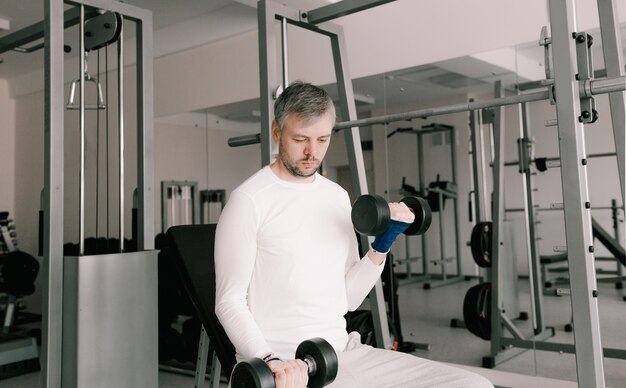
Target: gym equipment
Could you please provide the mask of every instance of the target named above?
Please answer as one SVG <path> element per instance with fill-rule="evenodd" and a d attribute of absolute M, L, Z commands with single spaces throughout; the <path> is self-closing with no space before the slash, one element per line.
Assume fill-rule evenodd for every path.
<path fill-rule="evenodd" d="M 206 225 L 180 225 L 169 228 L 165 235 L 165 239 L 162 252 L 171 258 L 173 264 L 180 276 L 187 295 L 191 301 L 194 311 L 202 325 L 196 367 L 196 386 L 200 387 L 204 381 L 209 349 L 209 340 L 214 353 L 212 358 L 211 371 L 212 386 L 216 387 L 222 373 L 226 376 L 230 375 L 236 363 L 234 347 L 228 338 L 215 313 L 215 277 L 213 252 L 216 224 Z"/>
<path fill-rule="evenodd" d="M 156 346 L 157 326 L 156 253 L 153 249 L 154 228 L 153 95 L 152 12 L 121 2 L 106 0 L 97 2 L 59 1 L 45 1 L 43 14 L 45 19 L 2 37 L 0 52 L 44 38 L 45 111 L 44 144 L 44 186 L 43 215 L 44 227 L 42 272 L 47 275 L 42 278 L 43 304 L 42 383 L 46 385 L 105 387 L 154 387 L 158 385 L 157 352 Z M 84 257 L 85 239 L 85 109 L 85 83 L 86 22 L 107 12 L 118 13 L 124 24 L 117 39 L 117 103 L 119 188 L 119 212 L 116 218 L 119 223 L 119 253 Z M 64 231 L 68 229 L 64 201 L 66 194 L 63 187 L 73 187 L 72 181 L 66 179 L 64 140 L 67 136 L 65 118 L 76 118 L 80 129 L 80 152 L 78 213 L 78 257 L 63 257 Z M 58 74 L 66 74 L 64 55 L 65 28 L 78 32 L 78 103 L 78 115 L 65 111 L 63 80 Z M 128 169 L 133 170 L 129 178 L 137 181 L 139 210 L 137 252 L 124 253 L 125 201 L 126 187 L 124 176 Z M 124 30 L 131 26 L 135 38 L 132 56 L 135 62 L 133 81 L 136 107 L 133 121 L 124 120 L 124 68 L 123 54 Z M 124 168 L 124 138 L 136 138 L 136 160 Z M 125 135 L 124 123 L 129 122 L 136 133 Z M 94 21 L 88 25 L 94 28 L 100 22 Z M 69 160 L 74 165 L 79 164 L 77 160 Z M 114 216 L 107 211 L 107 219 Z M 99 39 L 94 29 L 93 38 Z M 98 358 L 93 357 L 95 348 Z"/>
<path fill-rule="evenodd" d="M 180 316 L 193 316 L 195 312 L 190 299 L 184 288 L 181 277 L 177 275 L 177 268 L 169 249 L 165 246 L 167 242 L 164 234 L 159 234 L 155 239 L 155 247 L 160 250 L 158 257 L 158 317 L 159 335 L 158 339 L 159 347 L 159 361 L 161 365 L 171 360 L 182 362 L 194 360 L 197 347 L 190 352 L 183 349 L 184 343 L 182 333 L 172 325 L 178 321 Z"/>
<path fill-rule="evenodd" d="M 204 190 L 200 191 L 200 223 L 204 224 L 215 223 L 218 221 L 226 202 L 226 190 L 222 189 L 216 189 L 212 190 Z M 213 204 L 219 204 L 218 212 Z"/>
<path fill-rule="evenodd" d="M 593 236 L 605 246 L 609 251 L 622 265 L 626 266 L 626 253 L 624 249 L 615 238 L 613 238 L 592 216 L 592 226 Z"/>
<path fill-rule="evenodd" d="M 322 338 L 314 338 L 302 342 L 298 347 L 296 351 L 296 359 L 302 360 L 307 364 L 309 379 L 307 387 L 311 388 L 320 388 L 332 383 L 336 377 L 338 368 L 338 362 L 336 353 L 330 344 Z M 233 370 L 231 378 L 231 386 L 234 388 L 275 388 L 275 383 L 272 371 L 267 364 L 260 359 L 256 358 L 251 360 L 238 363 Z"/>
<path fill-rule="evenodd" d="M 470 288 L 466 293 L 463 304 L 463 317 L 466 328 L 472 333 L 485 340 L 491 340 L 491 283 L 481 283 Z"/>
<path fill-rule="evenodd" d="M 493 224 L 492 222 L 479 222 L 474 226 L 472 230 L 470 244 L 472 256 L 477 265 L 484 268 L 491 268 Z"/>
<path fill-rule="evenodd" d="M 570 286 L 585 297 L 579 298 L 572 297 L 572 304 L 576 305 L 573 317 L 584 325 L 584 329 L 578 324 L 572 326 L 584 331 L 584 337 L 574 345 L 544 341 L 554 334 L 554 328 L 547 327 L 542 323 L 541 288 L 538 277 L 540 261 L 534 242 L 534 211 L 529 166 L 532 157 L 528 153 L 528 114 L 525 103 L 520 105 L 523 136 L 518 142 L 520 154 L 519 165 L 524 178 L 525 223 L 527 227 L 527 250 L 529 258 L 529 271 L 531 302 L 533 313 L 533 332 L 531 336 L 525 337 L 508 316 L 510 310 L 503 305 L 504 290 L 511 280 L 503 270 L 509 256 L 504 251 L 509 240 L 501 234 L 505 220 L 503 201 L 503 171 L 504 164 L 502 160 L 503 138 L 500 127 L 501 112 L 495 111 L 493 138 L 494 157 L 493 162 L 494 188 L 493 205 L 489 207 L 483 178 L 485 166 L 484 151 L 473 128 L 481 111 L 472 115 L 472 154 L 474 162 L 475 189 L 478 198 L 476 212 L 479 222 L 490 218 L 485 216 L 487 209 L 493 208 L 492 249 L 490 257 L 491 271 L 487 273 L 491 282 L 491 305 L 490 330 L 491 354 L 483 358 L 483 367 L 490 367 L 530 349 L 576 353 L 579 386 L 604 387 L 602 357 L 626 358 L 626 351 L 619 349 L 600 348 L 598 321 L 590 318 L 597 315 L 597 306 L 595 284 L 595 274 L 592 243 L 588 232 L 593 223 L 588 211 L 590 205 L 585 186 L 587 157 L 582 146 L 584 142 L 567 131 L 568 127 L 579 127 L 584 118 L 580 119 L 568 103 L 562 104 L 563 100 L 573 102 L 579 97 L 576 90 L 563 87 L 575 76 L 563 50 L 559 55 L 554 54 L 555 67 L 563 66 L 567 69 L 564 76 L 560 69 L 553 82 L 562 87 L 553 97 L 557 102 L 559 137 L 563 139 L 568 138 L 572 143 L 561 143 L 560 165 L 562 170 L 563 187 L 581 188 L 581 191 L 563 189 L 566 229 L 567 251 L 577 256 L 569 258 Z M 572 35 L 565 32 L 572 20 L 571 8 L 554 0 L 549 0 L 554 35 L 550 42 L 565 46 Z M 580 43 L 575 33 L 579 69 L 586 70 L 587 49 L 586 34 Z M 464 323 L 480 336 L 487 327 L 475 321 Z M 468 305 L 477 308 L 476 290 L 471 290 L 466 301 Z M 567 16 L 568 21 L 555 17 L 556 10 Z M 586 357 L 587 362 L 581 362 L 582 357 Z M 588 122 L 594 121 L 591 115 Z M 484 158 L 478 163 L 480 157 Z"/>
<path fill-rule="evenodd" d="M 6 294 L 6 304 L 4 308 L 3 324 L 0 333 L 0 380 L 11 377 L 39 370 L 39 356 L 36 338 L 32 336 L 15 331 L 13 326 L 18 310 L 18 299 L 24 296 L 31 295 L 35 292 L 34 283 L 39 271 L 39 262 L 29 254 L 17 249 L 17 240 L 13 223 L 8 212 L 0 212 L 0 293 Z"/>
<path fill-rule="evenodd" d="M 439 175 L 437 175 L 437 179 L 435 182 L 431 182 L 428 187 L 428 193 L 427 200 L 432 212 L 437 212 L 442 211 L 445 207 L 445 202 L 447 198 L 456 198 L 456 185 L 454 182 L 446 181 L 439 181 Z"/>
<path fill-rule="evenodd" d="M 611 207 L 595 207 L 591 210 L 610 209 L 612 214 L 613 228 L 613 236 L 610 235 L 608 231 L 604 229 L 596 219 L 592 216 L 592 233 L 594 238 L 598 241 L 613 255 L 609 257 L 593 257 L 597 261 L 615 261 L 616 266 L 616 270 L 599 269 L 597 275 L 597 282 L 610 282 L 615 283 L 615 289 L 623 289 L 624 278 L 623 273 L 623 266 L 625 266 L 625 250 L 618 241 L 620 230 L 619 226 L 618 211 L 616 200 L 613 198 Z M 554 287 L 560 284 L 569 284 L 568 268 L 567 261 L 569 255 L 566 252 L 554 255 L 541 255 L 541 278 L 543 282 L 543 288 L 544 294 L 553 295 L 555 291 Z M 552 276 L 551 273 L 562 274 Z M 558 266 L 555 264 L 563 264 Z"/>
<path fill-rule="evenodd" d="M 465 280 L 461 264 L 460 227 L 459 223 L 456 186 L 457 176 L 457 168 L 456 131 L 453 126 L 437 123 L 432 123 L 418 128 L 399 128 L 394 132 L 403 135 L 415 135 L 417 143 L 417 165 L 418 175 L 417 188 L 407 185 L 403 176 L 400 192 L 403 195 L 412 195 L 425 196 L 433 213 L 438 212 L 438 234 L 431 233 L 429 239 L 422 235 L 421 240 L 421 256 L 410 255 L 410 237 L 405 237 L 406 254 L 405 258 L 397 261 L 406 264 L 406 275 L 402 282 L 404 284 L 416 282 L 423 282 L 423 288 L 428 289 L 444 286 Z M 440 181 L 440 174 L 436 174 L 436 181 L 425 184 L 426 168 L 429 158 L 445 159 L 449 154 L 450 181 Z M 438 239 L 439 255 L 434 257 L 429 247 L 434 238 Z M 422 261 L 422 272 L 417 274 L 412 273 L 411 262 Z M 448 199 L 454 202 L 448 212 L 444 210 L 444 205 Z M 451 211 L 453 218 L 452 225 L 448 224 L 448 216 Z M 453 253 L 450 254 L 450 242 L 451 237 L 453 244 Z M 449 267 L 455 267 L 455 273 L 449 274 Z M 431 270 L 433 266 L 438 269 L 437 273 Z M 454 228 L 454 235 L 449 231 Z M 429 146 L 444 146 L 433 148 Z M 392 136 L 393 132 L 386 137 Z"/>
<path fill-rule="evenodd" d="M 386 200 L 382 196 L 366 194 L 359 197 L 352 206 L 351 217 L 355 230 L 360 234 L 370 236 L 380 235 L 386 230 L 390 220 L 390 211 L 389 206 Z M 419 197 L 406 197 L 399 201 L 406 204 L 415 215 L 415 219 L 411 226 L 403 233 L 407 235 L 413 235 L 422 234 L 426 232 L 430 226 L 432 218 L 432 214 L 427 201 Z"/>
<path fill-rule="evenodd" d="M 200 223 L 200 214 L 198 202 L 199 198 L 197 186 L 197 182 L 193 181 L 161 181 L 161 198 L 162 232 L 164 233 L 172 226 L 188 224 Z"/>
<path fill-rule="evenodd" d="M 88 51 L 99 49 L 117 41 L 122 33 L 122 18 L 119 13 L 107 11 L 100 15 L 88 20 L 84 24 L 84 62 L 80 66 L 84 69 L 82 77 L 74 80 L 71 84 L 70 91 L 66 108 L 72 110 L 79 110 L 83 105 L 85 110 L 101 110 L 106 108 L 100 83 L 96 77 L 88 73 L 87 67 Z M 84 92 L 83 81 L 93 83 L 97 91 L 97 100 L 95 104 L 79 104 L 75 102 L 76 85 L 81 83 L 81 91 Z M 80 100 L 84 101 L 82 96 Z"/>

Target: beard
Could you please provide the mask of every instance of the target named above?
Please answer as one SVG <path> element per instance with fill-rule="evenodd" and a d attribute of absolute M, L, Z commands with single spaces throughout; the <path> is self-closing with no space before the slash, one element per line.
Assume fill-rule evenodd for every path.
<path fill-rule="evenodd" d="M 309 157 L 295 161 L 292 160 L 287 156 L 282 147 L 282 145 L 279 145 L 279 150 L 278 157 L 281 162 L 284 166 L 288 172 L 297 177 L 310 177 L 314 175 L 319 169 L 320 165 L 319 161 L 313 157 Z M 297 163 L 302 161 L 317 162 L 317 166 L 310 171 L 304 171 L 298 167 Z"/>

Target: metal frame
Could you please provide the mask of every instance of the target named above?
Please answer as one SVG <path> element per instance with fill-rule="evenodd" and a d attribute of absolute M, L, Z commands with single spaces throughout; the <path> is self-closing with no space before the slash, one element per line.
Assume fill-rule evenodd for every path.
<path fill-rule="evenodd" d="M 452 192 L 436 188 L 431 190 L 438 194 L 441 205 L 446 197 L 453 201 L 453 207 L 455 238 L 455 257 L 451 259 L 456 260 L 456 274 L 448 276 L 445 266 L 449 260 L 445 256 L 445 242 L 443 206 L 440 207 L 439 214 L 440 247 L 441 257 L 435 262 L 441 265 L 441 274 L 436 277 L 429 273 L 427 255 L 426 235 L 421 235 L 422 245 L 422 273 L 412 277 L 409 262 L 416 259 L 409 256 L 409 247 L 408 242 L 409 236 L 404 236 L 407 241 L 406 248 L 407 274 L 405 279 L 400 280 L 401 285 L 417 282 L 435 280 L 433 283 L 424 283 L 424 289 L 429 289 L 464 281 L 461 263 L 460 231 L 457 194 Z M 455 127 L 435 124 L 416 129 L 404 129 L 397 132 L 403 134 L 416 134 L 418 165 L 418 189 L 420 193 L 425 194 L 427 190 L 425 186 L 424 153 L 424 136 L 436 133 L 449 134 L 450 142 L 450 154 L 452 183 L 457 184 L 456 147 L 456 132 Z M 395 260 L 399 264 L 404 260 Z"/>
<path fill-rule="evenodd" d="M 519 108 L 520 122 L 519 155 L 519 171 L 522 176 L 523 195 L 524 205 L 524 217 L 526 228 L 526 251 L 528 259 L 531 303 L 531 317 L 534 331 L 536 335 L 544 328 L 543 319 L 543 308 L 541 266 L 540 259 L 536 244 L 537 239 L 536 232 L 536 226 L 535 209 L 533 197 L 534 190 L 533 186 L 532 175 L 530 168 L 530 155 L 529 150 L 532 140 L 529 126 L 529 112 L 527 104 L 520 104 Z"/>
<path fill-rule="evenodd" d="M 137 133 L 138 237 L 137 246 L 140 251 L 153 249 L 154 223 L 153 204 L 154 200 L 153 123 L 153 65 L 152 12 L 112 0 L 44 0 L 44 20 L 0 39 L 0 53 L 29 43 L 44 37 L 45 88 L 44 183 L 44 211 L 46 215 L 44 226 L 44 259 L 42 269 L 43 307 L 43 343 L 41 355 L 41 387 L 61 387 L 63 324 L 62 316 L 64 279 L 63 275 L 64 183 L 64 82 L 63 33 L 65 29 L 97 15 L 100 9 L 121 13 L 125 19 L 135 22 L 137 26 Z M 64 5 L 74 6 L 64 13 Z M 120 218 L 124 217 L 121 209 Z"/>
<path fill-rule="evenodd" d="M 528 344 L 544 340 L 554 335 L 554 330 L 545 327 L 541 323 L 541 299 L 537 300 L 537 296 L 534 290 L 538 288 L 540 279 L 533 271 L 535 270 L 534 259 L 529 254 L 531 301 L 533 312 L 533 336 L 527 339 L 513 321 L 520 312 L 517 297 L 517 279 L 515 265 L 506 256 L 511 254 L 510 243 L 510 236 L 506 235 L 505 218 L 504 150 L 505 138 L 503 126 L 504 120 L 503 106 L 501 106 L 488 113 L 483 112 L 482 117 L 489 116 L 488 120 L 492 125 L 493 207 L 493 230 L 491 268 L 485 272 L 491 284 L 491 322 L 490 355 L 483 357 L 483 367 L 493 368 L 498 364 L 520 354 L 531 348 Z M 484 156 L 473 152 L 472 156 L 480 174 L 484 174 L 485 163 Z M 476 202 L 482 202 L 487 196 L 483 182 L 482 186 L 475 187 L 476 193 Z M 520 164 L 528 160 L 524 154 L 526 141 L 520 141 Z M 524 210 L 533 209 L 531 196 L 525 195 Z M 535 242 L 529 238 L 533 234 L 527 230 L 527 248 L 531 252 Z M 496 82 L 495 92 L 496 98 L 502 96 L 503 92 L 500 83 Z M 532 186 L 526 185 L 529 174 L 524 174 L 524 185 L 527 189 Z M 520 132 L 527 134 L 526 126 L 522 125 Z M 525 111 L 525 103 L 520 110 Z M 521 118 L 522 124 L 527 122 Z"/>
<path fill-rule="evenodd" d="M 574 8 L 571 1 L 559 0 L 549 0 L 549 10 L 552 29 L 552 47 L 554 68 L 558 69 L 554 74 L 555 97 L 557 102 L 557 115 L 566 229 L 566 234 L 571 288 L 578 384 L 585 387 L 604 387 L 605 383 L 599 320 L 598 305 L 590 211 L 585 205 L 589 200 L 584 142 L 584 125 L 577 119 L 581 113 L 575 65 L 576 44 L 572 36 L 576 29 Z"/>
<path fill-rule="evenodd" d="M 339 17 L 345 16 L 381 5 L 395 1 L 396 0 L 344 0 L 339 2 L 311 10 L 302 15 L 302 18 L 309 23 L 316 24 L 335 19 Z"/>

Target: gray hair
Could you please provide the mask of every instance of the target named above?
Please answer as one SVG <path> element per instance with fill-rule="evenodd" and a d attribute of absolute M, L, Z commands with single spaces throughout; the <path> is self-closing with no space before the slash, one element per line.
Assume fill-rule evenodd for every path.
<path fill-rule="evenodd" d="M 307 121 L 317 118 L 328 112 L 331 114 L 334 127 L 336 117 L 334 104 L 331 98 L 325 90 L 317 86 L 299 81 L 295 81 L 282 92 L 274 104 L 274 115 L 280 131 L 290 114 L 295 114 L 300 118 Z"/>

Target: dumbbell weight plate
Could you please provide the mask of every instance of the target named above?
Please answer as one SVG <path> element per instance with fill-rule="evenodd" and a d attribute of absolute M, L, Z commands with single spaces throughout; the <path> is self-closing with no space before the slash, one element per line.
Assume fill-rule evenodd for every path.
<path fill-rule="evenodd" d="M 245 362 L 241 362 L 235 365 L 230 380 L 232 388 L 275 388 L 276 385 L 273 373 L 267 364 L 259 358 L 255 358 Z"/>
<path fill-rule="evenodd" d="M 385 199 L 377 195 L 364 194 L 358 198 L 353 205 L 351 213 L 352 222 L 356 231 L 360 234 L 364 235 L 373 236 L 381 234 L 386 230 L 390 217 L 390 211 L 389 206 Z"/>
<path fill-rule="evenodd" d="M 316 371 L 309 375 L 308 388 L 320 388 L 328 385 L 335 380 L 338 369 L 338 362 L 336 353 L 334 349 L 328 342 L 321 338 L 315 338 L 301 342 L 296 351 L 296 359 L 301 359 L 310 358 L 315 364 Z"/>
<path fill-rule="evenodd" d="M 411 196 L 403 198 L 400 202 L 404 203 L 412 210 L 415 215 L 415 219 L 411 226 L 403 233 L 407 235 L 419 235 L 425 233 L 431 225 L 432 217 L 432 212 L 426 200 L 420 197 Z"/>

